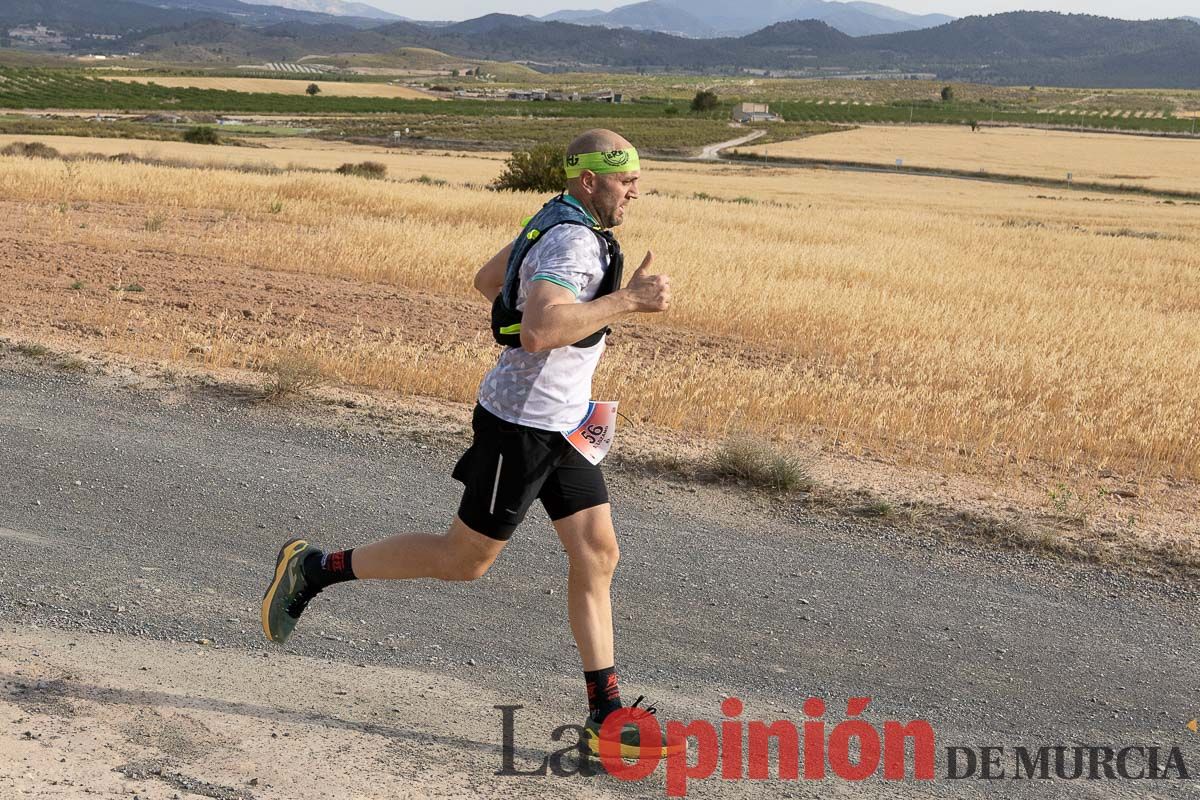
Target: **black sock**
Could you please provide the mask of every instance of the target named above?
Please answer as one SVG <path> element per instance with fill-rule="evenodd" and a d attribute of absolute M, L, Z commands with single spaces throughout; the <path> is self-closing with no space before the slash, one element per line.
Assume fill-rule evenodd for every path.
<path fill-rule="evenodd" d="M 602 722 L 607 715 L 622 706 L 619 691 L 617 674 L 614 665 L 604 669 L 592 671 L 588 671 L 584 673 L 587 690 L 589 710 L 597 722 Z"/>
<path fill-rule="evenodd" d="M 348 550 L 324 553 L 318 550 L 306 556 L 303 563 L 303 570 L 305 578 L 310 584 L 322 589 L 333 584 L 356 579 L 352 567 L 352 558 L 353 548 Z"/>

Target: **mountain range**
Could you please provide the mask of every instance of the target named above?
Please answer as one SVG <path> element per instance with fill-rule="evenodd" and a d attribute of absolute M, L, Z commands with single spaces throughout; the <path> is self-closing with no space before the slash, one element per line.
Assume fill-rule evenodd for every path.
<path fill-rule="evenodd" d="M 161 60 L 232 65 L 251 62 L 295 60 L 310 55 L 385 54 L 406 46 L 430 48 L 467 60 L 522 61 L 543 69 L 687 71 L 731 75 L 743 70 L 805 76 L 863 73 L 884 77 L 898 73 L 934 73 L 939 79 L 1013 84 L 1112 87 L 1200 88 L 1200 26 L 1184 19 L 1136 21 L 1049 12 L 1020 12 L 968 17 L 926 29 L 853 37 L 820 20 L 780 21 L 742 36 L 690 38 L 659 32 L 585 25 L 500 14 L 460 22 L 432 25 L 403 20 L 389 22 L 223 0 L 108 0 L 101 10 L 92 0 L 6 0 L 0 7 L 0 44 L 8 23 L 42 22 L 75 34 L 74 48 L 100 52 L 137 52 Z M 87 32 L 120 36 L 115 40 L 92 39 Z"/>
<path fill-rule="evenodd" d="M 71 39 L 89 34 L 117 35 L 157 28 L 177 27 L 207 19 L 220 19 L 237 25 L 264 26 L 289 22 L 304 22 L 313 24 L 338 23 L 361 27 L 377 26 L 384 21 L 378 15 L 387 13 L 358 3 L 341 3 L 336 0 L 282 0 L 299 7 L 291 8 L 273 0 L 271 5 L 235 0 L 105 0 L 101 3 L 94 0 L 0 0 L 0 30 L 21 25 L 41 24 L 64 33 Z M 337 14 L 307 10 L 311 6 L 337 7 L 345 12 Z M 344 15 L 359 10 L 359 6 L 372 12 L 375 16 Z M 402 18 L 387 14 L 386 19 L 398 20 Z"/>
<path fill-rule="evenodd" d="M 851 36 L 891 33 L 931 27 L 953 21 L 953 17 L 941 14 L 914 15 L 882 5 L 866 2 L 831 2 L 827 0 L 747 0 L 734 4 L 719 0 L 646 0 L 604 12 L 599 10 L 554 12 L 541 18 L 543 20 L 657 31 L 695 38 L 706 38 L 745 35 L 777 22 L 801 19 L 820 20 Z"/>
<path fill-rule="evenodd" d="M 356 2 L 347 2 L 343 0 L 246 0 L 246 2 L 257 5 L 268 5 L 334 16 L 345 16 L 385 20 L 399 20 L 407 18 L 381 10 L 368 4 Z"/>

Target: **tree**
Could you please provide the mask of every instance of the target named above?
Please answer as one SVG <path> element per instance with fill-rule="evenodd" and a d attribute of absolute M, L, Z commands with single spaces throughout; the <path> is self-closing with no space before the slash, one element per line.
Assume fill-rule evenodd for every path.
<path fill-rule="evenodd" d="M 948 103 L 953 102 L 954 98 L 954 91 L 952 86 L 946 85 L 941 90 L 941 98 L 943 102 Z"/>
<path fill-rule="evenodd" d="M 718 104 L 718 98 L 715 92 L 708 90 L 702 90 L 697 92 L 691 103 L 690 109 L 694 112 L 701 112 L 710 111 L 716 109 Z"/>
<path fill-rule="evenodd" d="M 545 192 L 561 191 L 566 185 L 563 148 L 548 144 L 538 144 L 528 150 L 513 152 L 507 161 L 504 171 L 490 187 L 496 190 L 527 191 Z"/>
<path fill-rule="evenodd" d="M 306 89 L 306 93 L 310 96 L 314 96 L 322 91 L 316 83 L 310 83 Z"/>

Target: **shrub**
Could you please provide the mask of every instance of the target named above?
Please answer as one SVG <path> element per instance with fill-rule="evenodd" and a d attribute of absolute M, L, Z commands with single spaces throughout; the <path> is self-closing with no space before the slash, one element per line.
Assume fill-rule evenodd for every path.
<path fill-rule="evenodd" d="M 386 177 L 387 171 L 387 166 L 379 162 L 369 161 L 354 163 L 345 163 L 338 167 L 335 171 L 339 174 L 365 178 L 370 179 L 382 179 Z"/>
<path fill-rule="evenodd" d="M 13 142 L 0 150 L 0 155 L 11 156 L 18 156 L 30 158 L 37 158 L 58 159 L 62 157 L 56 149 L 39 142 Z"/>
<path fill-rule="evenodd" d="M 322 91 L 316 83 L 310 83 L 306 89 L 306 93 L 310 96 L 314 96 Z"/>
<path fill-rule="evenodd" d="M 311 353 L 297 349 L 284 351 L 269 367 L 270 378 L 261 397 L 264 401 L 282 401 L 307 390 L 321 385 L 325 379 L 319 360 Z"/>
<path fill-rule="evenodd" d="M 560 191 L 567 185 L 564 166 L 564 150 L 557 146 L 546 144 L 539 144 L 527 150 L 513 152 L 506 163 L 504 171 L 490 187 L 495 190 L 527 191 L 542 192 Z"/>
<path fill-rule="evenodd" d="M 946 85 L 941 90 L 941 98 L 943 102 L 948 103 L 954 101 L 954 91 L 952 86 Z"/>
<path fill-rule="evenodd" d="M 22 343 L 14 346 L 13 350 L 24 355 L 35 358 L 41 358 L 51 354 L 51 350 L 43 345 L 34 343 Z"/>
<path fill-rule="evenodd" d="M 711 111 L 717 108 L 718 104 L 718 98 L 714 91 L 706 90 L 702 90 L 697 92 L 692 101 L 690 107 L 692 112 L 702 112 Z"/>
<path fill-rule="evenodd" d="M 768 442 L 745 436 L 736 436 L 726 441 L 715 454 L 715 471 L 718 477 L 729 478 L 780 491 L 810 491 L 814 485 L 805 463 L 795 456 L 780 452 Z"/>
<path fill-rule="evenodd" d="M 664 108 L 664 114 L 673 116 L 678 114 L 679 110 L 677 106 L 671 105 Z"/>
<path fill-rule="evenodd" d="M 220 138 L 217 132 L 214 128 L 207 126 L 195 126 L 186 130 L 183 135 L 183 140 L 188 143 L 213 145 L 220 144 Z"/>

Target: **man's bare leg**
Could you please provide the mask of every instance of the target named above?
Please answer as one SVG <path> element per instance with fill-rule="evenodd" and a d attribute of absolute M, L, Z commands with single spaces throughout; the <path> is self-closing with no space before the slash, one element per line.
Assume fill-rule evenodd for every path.
<path fill-rule="evenodd" d="M 473 530 L 455 516 L 446 534 L 410 533 L 398 534 L 355 549 L 353 555 L 353 573 L 357 579 L 388 579 L 435 578 L 443 580 L 465 581 L 474 580 L 482 576 L 496 559 L 506 542 L 490 538 Z"/>
<path fill-rule="evenodd" d="M 619 549 L 611 516 L 611 506 L 607 503 L 578 512 L 553 523 L 567 553 L 569 561 L 567 600 L 570 625 L 579 650 L 584 671 L 592 671 L 612 667 L 614 663 L 614 639 L 610 587 L 619 556 Z"/>
<path fill-rule="evenodd" d="M 326 587 L 335 583 L 356 578 L 394 579 L 427 578 L 462 581 L 474 580 L 484 575 L 506 543 L 488 537 L 471 529 L 456 516 L 445 534 L 410 533 L 396 535 L 361 548 L 324 554 L 300 538 L 290 539 L 280 550 L 273 579 L 263 598 L 261 620 L 264 632 L 269 639 L 278 643 L 286 642 L 309 601 Z"/>

